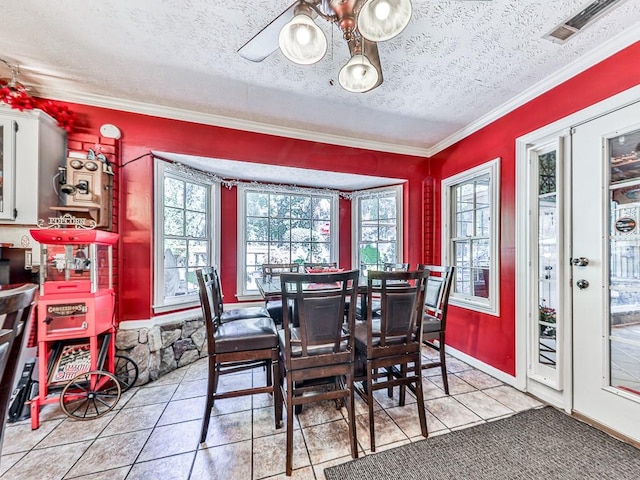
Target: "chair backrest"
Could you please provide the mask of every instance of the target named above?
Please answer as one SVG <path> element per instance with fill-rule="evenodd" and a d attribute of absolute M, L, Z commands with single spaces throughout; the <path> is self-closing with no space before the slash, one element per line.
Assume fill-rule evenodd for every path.
<path fill-rule="evenodd" d="M 436 320 L 441 322 L 441 330 L 445 329 L 447 309 L 448 309 L 449 297 L 453 280 L 455 267 L 451 266 L 439 266 L 423 264 L 418 264 L 418 270 L 427 270 L 430 272 L 427 280 L 427 284 L 425 300 L 425 312 L 430 320 Z"/>
<path fill-rule="evenodd" d="M 216 284 L 219 284 L 217 272 L 214 267 L 206 267 L 195 271 L 199 286 L 199 294 L 203 316 L 203 320 L 206 325 L 208 352 L 211 356 L 215 351 L 215 333 L 217 329 L 219 316 L 216 312 L 219 307 L 216 291 L 217 289 Z"/>
<path fill-rule="evenodd" d="M 355 304 L 357 292 L 359 271 L 355 270 L 341 272 L 312 274 L 298 273 L 280 274 L 283 304 L 293 308 L 283 308 L 283 325 L 286 349 L 285 356 L 288 369 L 294 369 L 294 363 L 315 366 L 319 363 L 343 363 L 353 360 L 353 331 L 355 319 L 355 309 L 350 309 L 345 323 L 345 304 L 348 300 Z M 297 317 L 296 327 L 292 317 Z M 326 358 L 333 355 L 335 358 Z"/>
<path fill-rule="evenodd" d="M 10 399 L 13 389 L 14 380 L 22 347 L 22 342 L 24 330 L 32 312 L 38 287 L 34 283 L 16 288 L 0 291 L 0 416 L 0 451 L 2 444 L 4 431 Z"/>
<path fill-rule="evenodd" d="M 304 272 L 317 271 L 323 269 L 337 268 L 337 262 L 304 262 Z"/>
<path fill-rule="evenodd" d="M 378 271 L 369 271 L 367 291 L 369 310 L 367 318 L 372 318 L 372 300 L 374 296 L 380 298 L 380 318 L 368 322 L 368 349 L 372 350 L 374 343 L 384 348 L 388 345 L 419 343 L 425 297 L 426 281 L 429 272 L 425 270 L 419 271 L 394 271 L 390 272 Z M 374 336 L 379 342 L 373 342 Z M 375 323 L 378 328 L 373 328 Z"/>
<path fill-rule="evenodd" d="M 409 269 L 409 263 L 384 263 L 383 267 L 383 271 L 408 271 Z"/>
<path fill-rule="evenodd" d="M 290 263 L 286 264 L 262 264 L 262 277 L 265 278 L 270 276 L 275 277 L 279 276 L 283 273 L 296 273 L 300 271 L 300 264 L 296 263 Z"/>

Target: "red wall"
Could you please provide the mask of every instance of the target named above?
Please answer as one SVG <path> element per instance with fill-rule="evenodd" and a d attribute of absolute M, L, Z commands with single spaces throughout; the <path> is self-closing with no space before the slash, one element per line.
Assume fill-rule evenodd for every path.
<path fill-rule="evenodd" d="M 123 133 L 120 143 L 120 195 L 118 202 L 120 209 L 120 259 L 119 320 L 147 319 L 153 317 L 153 160 L 148 156 L 133 160 L 152 150 L 261 163 L 408 179 L 405 189 L 405 204 L 409 207 L 405 213 L 405 260 L 415 264 L 422 260 L 421 240 L 422 236 L 422 202 L 421 183 L 425 174 L 426 162 L 424 158 L 343 147 L 235 130 L 75 104 L 68 105 L 79 116 L 79 131 L 96 132 L 103 123 L 115 124 Z M 222 188 L 221 193 L 221 254 L 220 269 L 226 300 L 232 302 L 236 291 L 237 200 L 236 189 Z M 340 199 L 339 226 L 340 230 L 339 251 L 339 264 L 345 268 L 351 265 L 351 202 Z"/>
<path fill-rule="evenodd" d="M 615 55 L 517 109 L 429 159 L 429 173 L 435 177 L 433 200 L 435 213 L 440 211 L 441 201 L 440 180 L 495 158 L 501 157 L 500 221 L 500 317 L 487 315 L 456 307 L 449 308 L 447 328 L 447 343 L 460 350 L 511 375 L 515 375 L 515 205 L 515 153 L 516 139 L 521 136 L 634 86 L 640 82 L 640 41 Z M 441 244 L 437 241 L 430 261 L 436 261 L 441 258 Z M 441 238 L 440 215 L 435 215 L 433 219 L 436 225 L 435 239 Z"/>

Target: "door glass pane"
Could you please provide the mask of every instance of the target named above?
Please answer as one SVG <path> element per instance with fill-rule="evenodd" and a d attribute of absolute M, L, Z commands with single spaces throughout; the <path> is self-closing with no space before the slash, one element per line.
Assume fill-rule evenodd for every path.
<path fill-rule="evenodd" d="M 557 181 L 557 171 L 556 150 L 538 155 L 538 316 L 537 320 L 538 326 L 536 331 L 538 338 L 538 362 L 555 368 L 556 364 L 557 342 L 556 319 L 558 307 L 558 285 L 557 281 L 558 263 L 558 256 L 557 239 L 559 234 L 556 187 Z"/>
<path fill-rule="evenodd" d="M 637 155 L 640 148 L 640 130 L 609 139 L 610 167 L 610 262 L 609 268 L 610 278 L 609 300 L 610 308 L 609 328 L 610 354 L 610 385 L 628 392 L 640 395 L 640 232 L 638 224 L 640 217 L 640 160 Z"/>

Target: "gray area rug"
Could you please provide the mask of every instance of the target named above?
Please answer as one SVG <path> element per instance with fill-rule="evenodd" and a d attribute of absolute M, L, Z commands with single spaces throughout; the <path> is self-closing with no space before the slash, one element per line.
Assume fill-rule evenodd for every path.
<path fill-rule="evenodd" d="M 401 480 L 424 479 L 490 480 L 503 479 L 580 479 L 630 480 L 640 478 L 640 451 L 632 446 L 617 440 L 598 430 L 550 407 L 527 411 L 504 419 L 438 436 L 374 454 L 325 469 L 325 475 L 328 480 L 343 480 L 388 479 Z"/>

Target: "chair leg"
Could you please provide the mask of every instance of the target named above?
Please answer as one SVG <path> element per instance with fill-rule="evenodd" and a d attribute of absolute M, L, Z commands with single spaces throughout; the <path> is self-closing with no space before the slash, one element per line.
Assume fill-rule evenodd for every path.
<path fill-rule="evenodd" d="M 276 429 L 282 428 L 282 409 L 283 405 L 281 385 L 280 368 L 277 349 L 274 351 L 275 358 L 272 362 L 273 380 L 273 399 L 274 405 L 275 425 Z"/>
<path fill-rule="evenodd" d="M 266 384 L 267 386 L 271 386 L 273 385 L 272 366 L 272 360 L 267 360 L 265 367 L 266 371 Z"/>
<path fill-rule="evenodd" d="M 370 445 L 372 452 L 375 452 L 375 438 L 374 415 L 373 406 L 374 402 L 373 391 L 373 371 L 369 361 L 367 364 L 367 399 L 369 418 Z"/>
<path fill-rule="evenodd" d="M 446 394 L 449 395 L 449 388 L 448 381 L 446 364 L 445 343 L 445 335 L 444 331 L 440 333 L 439 342 L 439 353 L 440 357 L 441 371 L 443 382 L 444 389 Z"/>
<path fill-rule="evenodd" d="M 422 434 L 426 439 L 428 436 L 428 431 L 427 426 L 423 392 L 421 371 L 420 364 L 420 353 L 419 353 L 416 360 L 415 364 L 416 368 L 414 373 L 416 378 L 416 394 L 418 409 L 419 418 L 421 429 Z"/>
<path fill-rule="evenodd" d="M 200 439 L 200 443 L 203 443 L 206 439 L 211 412 L 214 402 L 214 397 L 217 387 L 217 377 L 218 377 L 215 359 L 215 355 L 209 357 L 209 368 L 207 388 L 207 394 L 204 415 L 201 430 Z"/>
<path fill-rule="evenodd" d="M 387 367 L 387 381 L 391 382 L 393 380 L 393 376 L 392 367 Z M 387 392 L 388 398 L 393 398 L 393 387 L 388 387 Z"/>
<path fill-rule="evenodd" d="M 287 416 L 286 445 L 286 475 L 291 477 L 292 471 L 293 441 L 293 419 L 294 415 L 293 400 L 293 383 L 288 375 L 287 380 L 287 393 L 286 412 Z"/>
<path fill-rule="evenodd" d="M 406 395 L 406 387 L 404 384 L 399 387 L 400 391 L 399 392 L 399 406 L 403 406 L 405 405 Z M 400 366 L 401 378 L 406 378 L 407 376 L 408 367 L 406 363 L 405 363 Z"/>
<path fill-rule="evenodd" d="M 355 395 L 354 388 L 354 374 L 352 368 L 352 373 L 347 379 L 347 385 L 349 392 L 348 400 L 347 404 L 349 421 L 349 432 L 350 438 L 351 452 L 352 458 L 358 458 L 357 437 L 356 431 L 355 416 L 355 403 L 354 399 Z"/>

